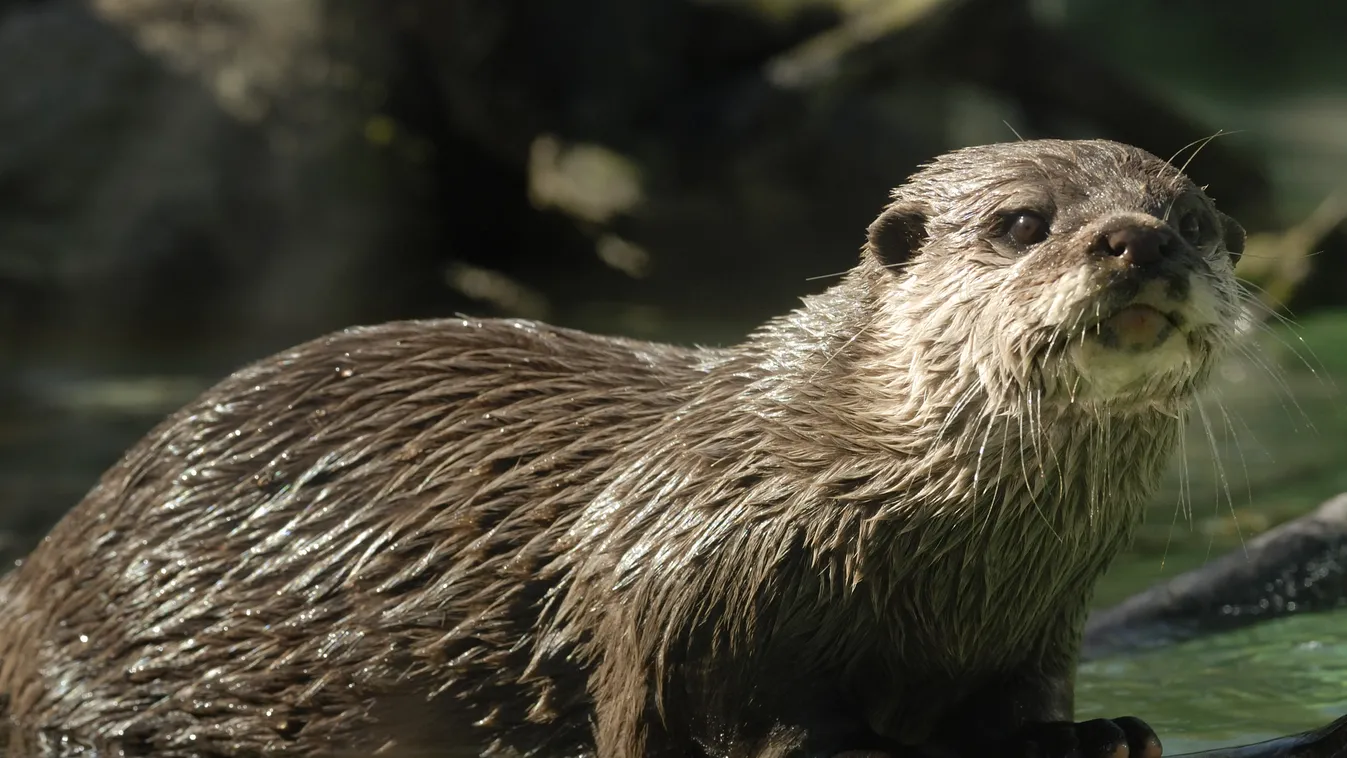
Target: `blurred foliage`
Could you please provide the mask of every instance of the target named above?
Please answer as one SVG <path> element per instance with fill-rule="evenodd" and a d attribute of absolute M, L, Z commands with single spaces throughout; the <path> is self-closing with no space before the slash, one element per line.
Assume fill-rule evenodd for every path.
<path fill-rule="evenodd" d="M 541 318 L 584 328 L 683 341 L 727 343 L 848 267 L 887 191 L 923 160 L 961 144 L 1026 136 L 1109 136 L 1191 162 L 1190 172 L 1252 232 L 1240 271 L 1272 311 L 1312 316 L 1347 304 L 1343 178 L 1347 173 L 1347 50 L 1336 39 L 1347 9 L 1315 3 L 1162 3 L 1157 0 L 531 0 L 311 0 L 263 4 L 244 0 L 29 0 L 0 5 L 0 321 L 0 498 L 17 550 L 49 524 L 136 435 L 212 378 L 280 347 L 348 324 L 461 312 Z M 1254 463 L 1260 504 L 1289 485 L 1274 474 L 1312 479 L 1336 448 L 1284 444 L 1303 465 Z M 1277 386 L 1232 384 L 1250 425 L 1282 441 L 1286 409 L 1257 403 Z M 1329 317 L 1306 328 L 1331 375 L 1343 376 L 1332 337 L 1347 327 Z"/>

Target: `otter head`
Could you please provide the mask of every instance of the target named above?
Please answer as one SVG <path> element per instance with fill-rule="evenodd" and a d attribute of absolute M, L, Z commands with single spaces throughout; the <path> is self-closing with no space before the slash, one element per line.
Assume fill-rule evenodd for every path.
<path fill-rule="evenodd" d="M 1145 408 L 1177 410 L 1187 403 L 1234 332 L 1242 297 L 1233 268 L 1243 249 L 1245 232 L 1178 169 L 1140 149 L 1112 142 L 1042 140 L 980 146 L 946 154 L 914 175 L 870 228 L 865 256 L 884 266 L 892 284 L 889 307 L 907 340 L 932 345 L 934 355 L 949 355 L 952 342 L 962 365 L 939 370 L 975 373 L 990 392 L 1021 398 L 1027 393 L 1048 403 L 1111 411 Z"/>

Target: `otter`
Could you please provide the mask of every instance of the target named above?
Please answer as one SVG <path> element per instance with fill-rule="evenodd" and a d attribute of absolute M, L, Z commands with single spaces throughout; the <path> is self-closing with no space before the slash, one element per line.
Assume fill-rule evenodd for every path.
<path fill-rule="evenodd" d="M 1136 717 L 1072 724 L 1074 672 L 1091 588 L 1131 533 L 1177 441 L 1187 408 L 1236 334 L 1243 296 L 1233 273 L 1245 232 L 1180 170 L 1140 149 L 1107 141 L 1039 140 L 961 148 L 920 167 L 871 225 L 857 265 L 836 283 L 727 348 L 688 348 L 603 336 L 523 320 L 451 319 L 390 323 L 329 334 L 239 370 L 160 424 L 132 447 L 0 586 L 0 692 L 8 699 L 12 750 L 81 748 L 135 755 L 328 755 L 385 751 L 496 756 L 1056 755 L 1158 757 L 1159 739 Z"/>

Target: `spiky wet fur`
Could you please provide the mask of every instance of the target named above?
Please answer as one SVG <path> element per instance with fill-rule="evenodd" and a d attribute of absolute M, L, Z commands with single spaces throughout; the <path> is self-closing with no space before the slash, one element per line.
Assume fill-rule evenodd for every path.
<path fill-rule="evenodd" d="M 872 730 L 896 742 L 952 739 L 968 710 L 1001 684 L 1037 692 L 1022 718 L 1069 718 L 1077 637 L 1093 583 L 1128 536 L 1179 435 L 1185 405 L 1227 336 L 1220 323 L 1194 341 L 1202 351 L 1181 378 L 1120 401 L 1073 395 L 1079 380 L 1065 355 L 1100 293 L 1085 292 L 1064 323 L 1037 323 L 1023 292 L 1053 285 L 1051 271 L 1007 276 L 952 214 L 973 195 L 939 178 L 959 154 L 900 189 L 895 207 L 921 196 L 932 242 L 906 268 L 885 266 L 873 248 L 843 281 L 729 349 L 690 349 L 589 335 L 529 322 L 486 320 L 405 322 L 335 333 L 239 371 L 160 425 L 115 466 L 6 583 L 0 631 L 0 690 L 9 695 L 15 750 L 75 743 L 152 755 L 360 752 L 393 742 L 403 752 L 462 746 L 462 754 L 563 756 L 784 755 L 830 730 Z M 998 266 L 999 276 L 968 274 L 969 266 Z M 1234 282 L 1213 263 L 1214 287 Z M 956 251 L 975 251 L 953 275 Z"/>

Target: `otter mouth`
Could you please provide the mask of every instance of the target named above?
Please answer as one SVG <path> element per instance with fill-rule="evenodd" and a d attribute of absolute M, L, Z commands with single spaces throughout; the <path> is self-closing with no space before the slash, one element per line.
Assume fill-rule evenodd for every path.
<path fill-rule="evenodd" d="M 1149 304 L 1133 302 L 1118 308 L 1097 323 L 1089 331 L 1100 344 L 1107 348 L 1129 353 L 1143 353 L 1160 347 L 1181 331 L 1184 319 L 1178 312 L 1159 308 Z"/>
<path fill-rule="evenodd" d="M 1083 397 L 1117 400 L 1140 397 L 1151 398 L 1165 394 L 1162 388 L 1176 386 L 1192 373 L 1199 356 L 1190 333 L 1189 321 L 1176 303 L 1173 310 L 1155 299 L 1148 302 L 1132 298 L 1104 311 L 1098 320 L 1086 328 L 1084 338 L 1072 345 L 1069 353 L 1081 377 L 1090 388 Z"/>

